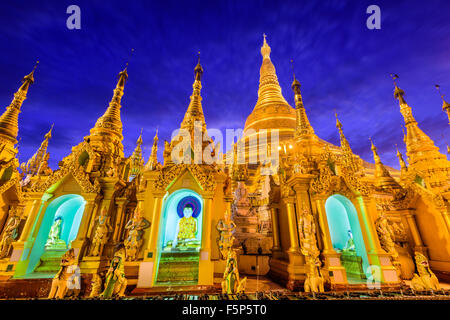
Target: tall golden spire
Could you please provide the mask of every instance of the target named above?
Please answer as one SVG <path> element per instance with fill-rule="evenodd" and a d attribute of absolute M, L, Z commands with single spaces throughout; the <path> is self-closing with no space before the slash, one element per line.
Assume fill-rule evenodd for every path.
<path fill-rule="evenodd" d="M 267 42 L 265 33 L 264 35 L 263 42 L 263 46 L 261 47 L 262 63 L 260 70 L 260 78 L 258 94 L 258 100 L 255 107 L 255 111 L 258 107 L 262 107 L 263 103 L 268 102 L 274 103 L 274 102 L 282 104 L 289 105 L 288 104 L 282 94 L 282 91 L 278 81 L 275 68 L 272 62 L 270 57 L 271 49 Z"/>
<path fill-rule="evenodd" d="M 106 111 L 97 121 L 94 127 L 90 130 L 91 136 L 115 136 L 121 142 L 123 138 L 122 133 L 122 124 L 120 114 L 121 103 L 121 99 L 124 93 L 124 86 L 128 78 L 127 66 L 123 71 L 119 73 L 118 77 L 118 81 L 116 86 L 113 92 L 113 96 Z"/>
<path fill-rule="evenodd" d="M 450 123 L 450 104 L 444 99 L 444 95 L 440 92 L 440 87 L 439 85 L 435 85 L 440 95 L 443 102 L 442 108 L 445 113 L 446 111 L 449 121 L 449 125 Z"/>
<path fill-rule="evenodd" d="M 422 176 L 420 177 L 426 179 L 429 185 L 433 188 L 439 188 L 448 186 L 447 176 L 450 171 L 450 164 L 447 160 L 445 155 L 441 154 L 438 147 L 434 145 L 434 142 L 419 128 L 418 124 L 413 115 L 411 107 L 406 102 L 404 98 L 404 91 L 397 86 L 396 80 L 399 76 L 395 75 L 393 77 L 395 88 L 394 93 L 394 97 L 399 100 L 400 111 L 403 116 L 407 132 L 405 141 L 408 159 L 410 168 L 412 168 Z"/>
<path fill-rule="evenodd" d="M 411 107 L 406 102 L 404 98 L 405 92 L 397 86 L 395 80 L 399 77 L 394 75 L 394 86 L 395 84 L 394 97 L 399 101 L 400 107 L 400 111 L 403 116 L 407 132 L 405 141 L 409 160 L 411 166 L 415 164 L 419 159 L 424 157 L 439 158 L 445 157 L 438 152 L 439 148 L 435 146 L 433 141 L 419 128 L 418 124 L 413 115 Z"/>
<path fill-rule="evenodd" d="M 395 180 L 390 174 L 389 172 L 381 161 L 381 160 L 377 152 L 377 149 L 373 143 L 373 142 L 371 138 L 369 138 L 371 142 L 371 149 L 373 153 L 375 164 L 375 185 L 381 187 L 391 187 L 398 186 L 397 182 Z"/>
<path fill-rule="evenodd" d="M 407 171 L 407 167 L 406 162 L 405 162 L 401 153 L 398 148 L 397 143 L 396 145 L 397 153 L 397 157 L 398 157 L 401 170 L 401 175 L 403 176 Z"/>
<path fill-rule="evenodd" d="M 131 157 L 131 175 L 136 176 L 142 173 L 142 170 L 144 165 L 144 161 L 142 155 L 142 150 L 141 146 L 143 142 L 142 137 L 142 128 L 141 131 L 136 143 L 136 147 Z"/>
<path fill-rule="evenodd" d="M 158 136 L 158 128 L 153 139 L 153 144 L 150 157 L 145 167 L 145 170 L 155 170 L 157 167 L 158 162 L 157 158 L 158 144 L 159 139 Z"/>
<path fill-rule="evenodd" d="M 269 131 L 275 129 L 279 130 L 279 137 L 280 141 L 291 139 L 293 138 L 296 126 L 296 115 L 295 111 L 287 102 L 283 96 L 281 88 L 278 81 L 275 68 L 270 57 L 271 49 L 267 42 L 266 35 L 264 35 L 263 44 L 261 48 L 262 62 L 260 70 L 260 76 L 257 102 L 252 112 L 248 117 L 245 124 L 244 132 L 249 134 L 250 130 L 258 131 L 264 129 Z"/>
<path fill-rule="evenodd" d="M 206 132 L 206 124 L 203 112 L 202 105 L 201 89 L 202 87 L 201 82 L 201 78 L 203 73 L 203 69 L 200 63 L 200 51 L 198 54 L 198 63 L 194 69 L 195 79 L 193 85 L 193 92 L 190 98 L 190 102 L 182 122 L 180 128 L 188 130 L 193 137 L 194 127 L 197 121 L 201 126 L 202 132 Z"/>
<path fill-rule="evenodd" d="M 13 145 L 17 143 L 18 127 L 18 116 L 21 110 L 21 106 L 26 98 L 29 87 L 34 81 L 34 72 L 39 62 L 37 62 L 30 74 L 24 77 L 22 81 L 23 83 L 15 94 L 11 104 L 7 107 L 5 112 L 0 116 L 0 137 L 10 141 Z"/>
<path fill-rule="evenodd" d="M 359 171 L 359 167 L 354 158 L 354 156 L 351 148 L 348 141 L 345 136 L 343 132 L 342 125 L 338 118 L 337 112 L 335 111 L 336 122 L 336 126 L 339 131 L 340 137 L 341 148 L 343 153 L 344 166 L 345 166 L 352 171 L 355 172 Z"/>
<path fill-rule="evenodd" d="M 24 162 L 21 166 L 22 171 L 27 175 L 35 176 L 42 175 L 46 175 L 52 172 L 48 165 L 49 154 L 47 150 L 48 148 L 49 140 L 52 136 L 53 123 L 50 129 L 45 135 L 44 139 L 39 148 L 33 156 L 28 160 L 26 164 Z"/>
<path fill-rule="evenodd" d="M 294 92 L 295 96 L 296 114 L 296 126 L 295 137 L 297 140 L 310 139 L 318 140 L 318 138 L 315 134 L 314 130 L 310 123 L 305 110 L 302 99 L 300 88 L 300 82 L 296 79 L 295 74 L 293 69 L 293 77 L 294 79 L 292 84 L 292 88 Z M 290 61 L 293 63 L 293 60 Z"/>
<path fill-rule="evenodd" d="M 348 141 L 345 136 L 343 132 L 342 125 L 338 118 L 337 112 L 335 111 L 336 122 L 336 126 L 339 132 L 340 136 L 341 149 L 345 152 L 343 153 L 348 153 L 353 154 L 353 153 L 350 146 Z"/>

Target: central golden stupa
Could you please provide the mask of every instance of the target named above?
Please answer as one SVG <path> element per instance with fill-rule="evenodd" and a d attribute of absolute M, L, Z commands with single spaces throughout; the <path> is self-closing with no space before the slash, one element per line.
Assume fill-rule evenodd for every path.
<path fill-rule="evenodd" d="M 281 88 L 278 81 L 275 68 L 270 58 L 271 49 L 264 35 L 264 42 L 261 48 L 261 54 L 263 58 L 262 64 L 260 70 L 260 77 L 258 95 L 258 99 L 252 112 L 248 117 L 245 123 L 244 134 L 246 141 L 251 137 L 258 134 L 260 130 L 267 130 L 268 133 L 274 130 L 279 130 L 279 141 L 285 141 L 293 138 L 296 125 L 296 114 L 294 109 L 287 102 L 283 96 Z"/>

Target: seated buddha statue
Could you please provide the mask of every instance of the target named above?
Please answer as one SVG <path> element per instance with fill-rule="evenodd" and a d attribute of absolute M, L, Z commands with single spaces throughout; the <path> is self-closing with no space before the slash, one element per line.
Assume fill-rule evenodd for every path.
<path fill-rule="evenodd" d="M 183 209 L 183 216 L 178 223 L 176 232 L 176 236 L 173 242 L 173 247 L 195 247 L 199 245 L 199 241 L 196 240 L 197 230 L 197 223 L 196 218 L 192 217 L 193 211 L 193 206 L 187 203 Z"/>
<path fill-rule="evenodd" d="M 351 230 L 348 230 L 348 239 L 346 244 L 344 248 L 343 247 L 343 252 L 354 252 L 356 250 L 355 247 L 353 236 Z"/>
<path fill-rule="evenodd" d="M 61 217 L 56 217 L 52 225 L 46 242 L 45 247 L 46 250 L 50 250 L 57 249 L 55 250 L 67 249 L 67 246 L 64 240 L 60 239 L 63 221 Z"/>

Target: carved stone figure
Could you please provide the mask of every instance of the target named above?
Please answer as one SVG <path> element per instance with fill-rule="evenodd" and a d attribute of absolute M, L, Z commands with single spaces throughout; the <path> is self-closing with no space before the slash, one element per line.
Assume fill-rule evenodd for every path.
<path fill-rule="evenodd" d="M 218 244 L 220 253 L 221 255 L 221 259 L 226 259 L 228 252 L 231 248 L 235 239 L 232 233 L 236 227 L 235 223 L 231 218 L 230 212 L 226 211 L 225 210 L 224 219 L 220 219 L 217 224 L 216 228 L 219 232 Z"/>
<path fill-rule="evenodd" d="M 321 263 L 319 257 L 308 257 L 306 264 L 307 273 L 306 278 L 304 284 L 304 288 L 305 292 L 324 292 L 324 279 L 321 273 L 320 269 Z"/>
<path fill-rule="evenodd" d="M 112 229 L 109 223 L 109 218 L 110 218 L 107 214 L 107 208 L 103 207 L 99 216 L 97 220 L 97 224 L 93 238 L 90 252 L 89 256 L 98 256 L 102 253 L 104 245 L 108 242 L 108 234 Z"/>
<path fill-rule="evenodd" d="M 92 278 L 91 283 L 91 291 L 89 297 L 92 298 L 97 297 L 101 294 L 102 286 L 102 278 L 99 274 L 95 273 Z"/>
<path fill-rule="evenodd" d="M 115 252 L 110 266 L 105 277 L 105 288 L 100 297 L 106 298 L 110 298 L 114 296 L 120 297 L 124 296 L 127 284 L 127 280 L 125 277 L 124 267 L 123 263 L 125 258 L 125 251 L 123 247 Z"/>
<path fill-rule="evenodd" d="M 394 234 L 393 230 L 384 214 L 381 214 L 379 218 L 377 219 L 376 224 L 376 229 L 379 236 L 380 241 L 381 245 L 386 252 L 398 256 L 398 255 L 395 249 L 395 244 L 393 240 L 394 236 Z"/>
<path fill-rule="evenodd" d="M 71 277 L 75 274 L 76 270 L 76 263 L 74 251 L 73 249 L 70 249 L 62 256 L 60 265 L 62 265 L 60 269 L 53 279 L 50 292 L 48 297 L 49 299 L 56 298 L 60 299 L 64 298 L 68 290 L 68 285 L 71 281 Z"/>
<path fill-rule="evenodd" d="M 12 208 L 10 211 L 10 216 L 5 226 L 2 234 L 0 240 L 0 259 L 8 256 L 10 249 L 11 244 L 18 236 L 18 229 L 20 221 L 20 217 L 17 214 L 16 208 Z"/>
<path fill-rule="evenodd" d="M 439 282 L 437 278 L 431 270 L 429 265 L 428 260 L 424 255 L 418 252 L 415 252 L 415 259 L 418 275 L 416 272 L 411 282 L 411 288 L 418 291 L 433 290 L 441 290 Z"/>
<path fill-rule="evenodd" d="M 126 261 L 135 261 L 137 257 L 136 257 L 142 244 L 144 232 L 146 228 L 150 227 L 150 222 L 141 216 L 141 212 L 137 207 L 133 216 L 128 222 L 125 227 L 125 229 L 128 229 L 128 235 L 124 242 L 126 253 Z"/>
<path fill-rule="evenodd" d="M 380 216 L 375 223 L 377 232 L 379 237 L 381 246 L 387 253 L 391 254 L 392 263 L 396 268 L 399 277 L 401 277 L 401 266 L 399 260 L 399 255 L 396 249 L 394 240 L 395 236 L 394 234 L 394 230 L 383 213 L 382 212 Z"/>
<path fill-rule="evenodd" d="M 232 249 L 228 251 L 227 263 L 223 277 L 223 280 L 221 284 L 222 288 L 222 293 L 231 294 L 243 293 L 245 289 L 246 282 L 247 276 L 241 280 L 239 277 L 239 273 L 237 263 L 237 258 L 235 250 Z"/>
<path fill-rule="evenodd" d="M 319 252 L 318 252 L 316 236 L 316 228 L 313 216 L 309 210 L 303 208 L 303 211 L 299 218 L 298 224 L 299 228 L 300 244 L 303 255 L 313 257 L 317 256 Z"/>

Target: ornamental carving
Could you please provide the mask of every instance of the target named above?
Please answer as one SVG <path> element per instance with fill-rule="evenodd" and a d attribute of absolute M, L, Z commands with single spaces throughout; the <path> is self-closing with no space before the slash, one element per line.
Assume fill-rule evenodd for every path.
<path fill-rule="evenodd" d="M 310 188 L 313 193 L 325 196 L 337 193 L 341 194 L 349 198 L 353 197 L 354 193 L 347 184 L 346 180 L 342 177 L 334 175 L 331 170 L 326 164 L 322 164 L 319 170 L 319 175 L 315 179 L 311 180 L 310 184 Z"/>
<path fill-rule="evenodd" d="M 209 168 L 195 164 L 191 165 L 185 164 L 179 164 L 166 167 L 161 169 L 158 176 L 153 185 L 155 190 L 164 191 L 169 185 L 173 181 L 179 176 L 187 169 L 192 175 L 204 191 L 214 191 L 216 187 L 216 183 L 214 180 L 214 170 L 211 168 Z"/>
<path fill-rule="evenodd" d="M 421 196 L 422 196 L 424 200 L 432 204 L 438 209 L 442 210 L 446 210 L 446 202 L 442 195 L 433 193 L 433 192 L 429 190 L 422 187 L 416 183 L 412 183 L 411 186 L 412 190 Z"/>
<path fill-rule="evenodd" d="M 24 197 L 24 195 L 20 186 L 20 179 L 18 175 L 15 175 L 14 177 L 6 182 L 2 185 L 0 187 L 0 194 L 2 194 L 8 190 L 12 187 L 15 187 L 16 193 L 19 203 L 23 201 Z"/>
<path fill-rule="evenodd" d="M 319 194 L 322 194 L 327 192 L 331 185 L 331 181 L 333 176 L 332 172 L 328 166 L 322 162 L 319 166 L 319 175 L 314 179 L 310 182 L 310 187 L 312 192 Z"/>
<path fill-rule="evenodd" d="M 84 172 L 82 165 L 76 165 L 73 161 L 70 165 L 62 167 L 62 168 L 56 171 L 44 181 L 41 184 L 39 180 L 31 186 L 30 191 L 35 192 L 44 192 L 48 189 L 53 185 L 64 178 L 69 174 L 73 174 L 72 175 L 81 188 L 83 192 L 90 193 L 99 193 L 101 189 L 100 184 L 96 178 L 92 184 L 90 180 L 88 174 Z"/>
<path fill-rule="evenodd" d="M 371 192 L 369 185 L 363 182 L 358 178 L 354 172 L 348 170 L 344 167 L 343 169 L 342 167 L 342 175 L 347 184 L 354 190 L 358 192 L 363 196 L 369 196 Z"/>

